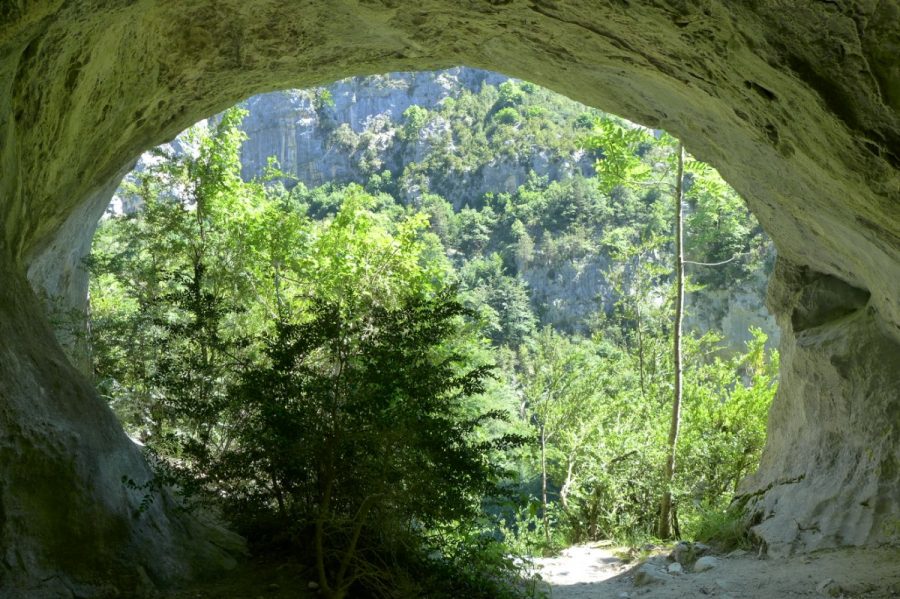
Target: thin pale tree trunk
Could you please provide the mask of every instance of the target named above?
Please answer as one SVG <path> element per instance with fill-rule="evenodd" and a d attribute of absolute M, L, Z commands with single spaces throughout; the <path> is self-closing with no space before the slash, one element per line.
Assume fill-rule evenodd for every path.
<path fill-rule="evenodd" d="M 550 543 L 549 519 L 547 511 L 548 507 L 547 484 L 546 453 L 546 437 L 544 424 L 542 424 L 540 430 L 541 460 L 542 497 L 542 509 L 543 525 L 546 541 L 549 546 Z"/>
<path fill-rule="evenodd" d="M 642 316 L 640 308 L 640 297 L 637 302 L 636 312 L 637 320 L 638 348 L 641 397 L 644 398 L 646 394 L 645 387 L 645 369 L 644 346 L 642 331 Z"/>
<path fill-rule="evenodd" d="M 684 146 L 679 141 L 675 201 L 675 205 L 676 287 L 673 353 L 674 371 L 674 392 L 664 477 L 664 490 L 661 503 L 659 527 L 659 537 L 665 539 L 671 536 L 672 494 L 671 489 L 675 471 L 676 446 L 679 432 L 683 385 L 682 378 L 682 326 L 684 302 L 684 265 L 683 242 L 683 217 L 682 206 L 683 200 Z"/>
<path fill-rule="evenodd" d="M 575 482 L 575 475 L 576 459 L 570 456 L 567 460 L 566 477 L 559 494 L 562 507 L 567 512 L 569 507 L 568 500 L 568 496 Z"/>

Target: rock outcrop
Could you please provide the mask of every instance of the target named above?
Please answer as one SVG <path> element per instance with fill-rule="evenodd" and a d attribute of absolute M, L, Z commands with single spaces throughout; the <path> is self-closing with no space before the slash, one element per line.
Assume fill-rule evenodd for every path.
<path fill-rule="evenodd" d="M 772 316 L 765 306 L 767 271 L 757 271 L 748 279 L 728 288 L 707 288 L 687 294 L 685 325 L 686 329 L 701 331 L 713 330 L 720 331 L 728 351 L 743 351 L 751 338 L 750 327 L 760 328 L 767 336 L 767 347 L 777 347 L 780 341 L 780 329 Z"/>
<path fill-rule="evenodd" d="M 780 258 L 769 288 L 769 306 L 778 317 L 782 333 L 782 361 L 790 367 L 782 368 L 779 395 L 770 413 L 766 448 L 759 471 L 744 482 L 737 500 L 750 508 L 749 518 L 756 523 L 754 533 L 775 554 L 845 545 L 858 545 L 897 542 L 900 525 L 900 461 L 897 450 L 900 443 L 900 351 L 881 321 L 867 291 Z"/>
<path fill-rule="evenodd" d="M 760 470 L 741 490 L 762 517 L 755 530 L 772 551 L 897 541 L 900 373 L 900 141 L 900 7 L 896 0 L 826 3 L 810 0 L 737 3 L 722 0 L 596 3 L 576 0 L 368 1 L 286 2 L 279 0 L 100 0 L 90 3 L 35 0 L 0 4 L 0 452 L 0 595 L 29 597 L 101 594 L 102 584 L 133 585 L 138 566 L 159 586 L 189 574 L 216 553 L 184 516 L 158 502 L 150 521 L 133 516 L 141 498 L 122 489 L 122 469 L 137 481 L 146 470 L 137 452 L 76 369 L 64 360 L 32 286 L 63 296 L 71 292 L 67 265 L 76 264 L 116 180 L 140 152 L 167 139 L 197 120 L 254 93 L 322 84 L 355 74 L 433 69 L 464 63 L 524 78 L 635 121 L 663 128 L 682 138 L 693 155 L 712 164 L 744 196 L 776 244 L 783 267 L 773 276 L 771 305 L 782 326 L 782 383 L 772 411 L 769 441 Z"/>
<path fill-rule="evenodd" d="M 484 84 L 499 85 L 509 77 L 478 69 L 457 67 L 434 72 L 400 73 L 346 79 L 317 90 L 291 90 L 255 96 L 243 103 L 248 112 L 241 128 L 249 135 L 242 149 L 241 160 L 245 179 L 261 175 L 267 166 L 269 157 L 274 156 L 282 170 L 309 188 L 329 182 L 366 184 L 372 172 L 390 171 L 396 181 L 401 179 L 405 165 L 422 161 L 442 138 L 449 123 L 440 118 L 422 128 L 416 139 L 401 144 L 397 138 L 404 121 L 404 112 L 413 104 L 434 111 L 443 100 L 458 98 L 463 91 L 478 92 Z M 498 157 L 469 172 L 453 173 L 447 177 L 426 181 L 427 190 L 441 195 L 457 208 L 477 202 L 487 192 L 513 192 L 528 179 L 530 173 L 556 180 L 569 177 L 576 173 L 589 176 L 593 173 L 593 158 L 583 152 L 574 157 L 552 157 L 538 153 L 522 161 Z M 412 185 L 400 185 L 404 201 L 412 201 L 421 190 Z"/>
<path fill-rule="evenodd" d="M 403 165 L 419 159 L 429 151 L 429 131 L 422 131 L 419 138 L 408 144 L 395 143 L 405 110 L 414 105 L 434 110 L 443 99 L 457 97 L 464 91 L 477 92 L 484 83 L 497 85 L 508 77 L 477 69 L 455 68 L 436 72 L 398 73 L 387 75 L 344 79 L 320 90 L 290 90 L 255 96 L 243 103 L 248 112 L 241 127 L 249 136 L 243 145 L 241 158 L 244 178 L 262 175 L 270 156 L 275 156 L 281 169 L 310 188 L 329 182 L 365 184 L 371 173 L 363 155 L 367 148 L 380 166 L 376 171 L 390 170 L 397 179 L 402 173 Z M 467 198 L 478 199 L 485 191 L 494 190 L 493 181 L 519 175 L 511 171 L 514 165 L 498 164 L 473 180 L 467 181 L 468 188 L 435 190 L 459 207 Z M 345 135 L 367 138 L 363 147 L 346 148 L 337 129 L 346 124 Z M 583 166 L 590 169 L 589 160 Z"/>

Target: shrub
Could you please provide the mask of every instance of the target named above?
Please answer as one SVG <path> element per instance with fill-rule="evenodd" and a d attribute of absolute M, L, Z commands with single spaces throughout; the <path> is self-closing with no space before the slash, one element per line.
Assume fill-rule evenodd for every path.
<path fill-rule="evenodd" d="M 712 545 L 722 551 L 727 551 L 740 548 L 747 549 L 751 546 L 748 523 L 742 510 L 733 506 L 724 509 L 706 508 L 700 508 L 694 521 L 686 524 L 685 528 L 686 536 Z"/>
<path fill-rule="evenodd" d="M 466 356 L 455 349 L 465 309 L 448 292 L 432 300 L 412 298 L 392 309 L 375 306 L 354 315 L 336 305 L 321 303 L 312 310 L 310 319 L 299 323 L 281 323 L 268 345 L 266 365 L 245 372 L 231 394 L 232 449 L 199 463 L 198 473 L 213 494 L 225 499 L 227 514 L 244 525 L 244 532 L 253 536 L 256 521 L 273 521 L 303 537 L 312 534 L 320 587 L 331 597 L 342 597 L 357 583 L 372 587 L 395 575 L 380 555 L 417 542 L 415 534 L 403 533 L 473 519 L 480 509 L 478 499 L 491 491 L 498 472 L 487 456 L 491 451 L 520 443 L 511 434 L 477 441 L 474 435 L 484 421 L 502 419 L 503 412 L 467 413 L 465 400 L 483 391 L 490 366 L 471 366 Z"/>
<path fill-rule="evenodd" d="M 494 119 L 497 123 L 507 125 L 517 125 L 521 120 L 521 115 L 515 108 L 507 107 L 500 110 L 494 115 Z"/>

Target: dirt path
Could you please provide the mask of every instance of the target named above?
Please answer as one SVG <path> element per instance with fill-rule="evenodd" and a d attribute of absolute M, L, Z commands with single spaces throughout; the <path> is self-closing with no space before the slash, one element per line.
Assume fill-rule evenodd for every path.
<path fill-rule="evenodd" d="M 536 559 L 551 599 L 647 598 L 672 599 L 690 597 L 714 597 L 735 599 L 811 597 L 881 598 L 900 597 L 900 548 L 862 549 L 849 549 L 782 558 L 757 559 L 755 555 L 738 553 L 727 556 L 716 556 L 712 568 L 703 572 L 669 573 L 666 568 L 671 564 L 664 553 L 651 557 L 643 564 L 624 564 L 609 547 L 576 546 L 566 550 L 559 557 Z"/>

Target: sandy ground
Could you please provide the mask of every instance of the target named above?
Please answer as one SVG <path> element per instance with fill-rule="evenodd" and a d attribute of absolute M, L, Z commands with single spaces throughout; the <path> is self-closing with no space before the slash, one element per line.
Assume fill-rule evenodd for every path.
<path fill-rule="evenodd" d="M 615 547 L 584 545 L 569 548 L 556 557 L 536 559 L 536 564 L 543 579 L 542 587 L 551 599 L 680 599 L 684 598 L 763 599 L 834 597 L 875 599 L 900 597 L 900 548 L 866 549 L 846 549 L 785 558 L 757 559 L 756 554 L 717 555 L 717 565 L 710 570 L 698 573 L 690 572 L 675 575 L 667 572 L 667 550 L 659 550 L 642 564 L 637 561 L 626 564 L 617 555 L 621 554 Z M 308 589 L 309 574 L 301 564 L 256 559 L 226 576 L 166 595 L 167 599 L 316 599 L 322 596 Z M 642 567 L 654 573 L 644 585 L 635 584 L 635 578 Z"/>
<path fill-rule="evenodd" d="M 637 563 L 625 564 L 616 555 L 612 547 L 582 546 L 570 547 L 557 557 L 536 559 L 539 571 L 546 584 L 545 588 L 552 599 L 634 598 L 667 599 L 698 597 L 718 597 L 722 599 L 816 597 L 877 598 L 900 597 L 900 548 L 852 549 L 819 552 L 802 556 L 759 559 L 753 554 L 717 555 L 717 566 L 706 572 L 671 574 L 665 570 L 670 563 L 663 552 L 651 557 L 642 565 Z M 652 575 L 637 578 L 651 579 L 643 584 L 635 584 L 635 578 L 640 568 L 649 569 Z"/>

